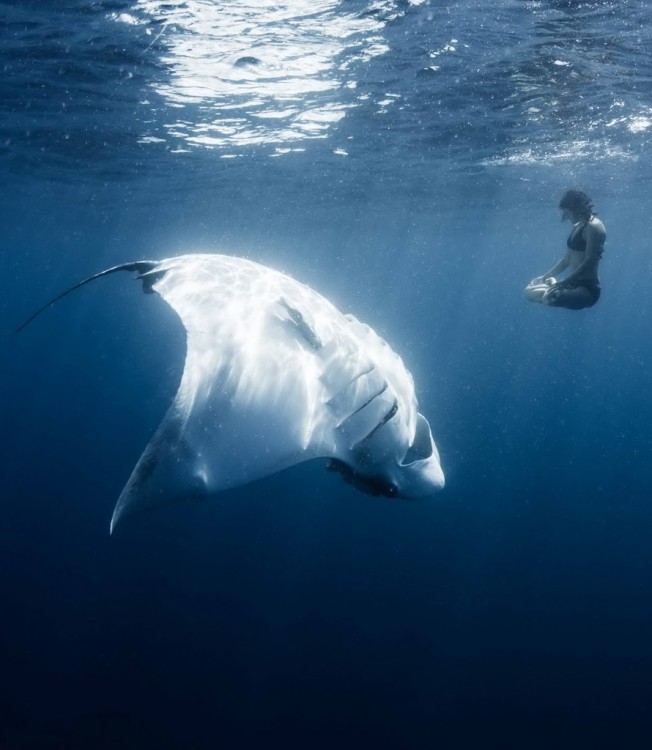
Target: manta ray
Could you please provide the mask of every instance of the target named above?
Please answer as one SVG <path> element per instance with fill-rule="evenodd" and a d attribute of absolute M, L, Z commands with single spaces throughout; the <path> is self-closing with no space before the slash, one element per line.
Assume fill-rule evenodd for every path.
<path fill-rule="evenodd" d="M 425 497 L 444 487 L 444 476 L 430 426 L 418 409 L 413 380 L 398 354 L 370 327 L 338 309 L 317 292 L 287 275 L 247 259 L 219 254 L 189 254 L 157 261 L 144 260 L 113 266 L 75 284 L 34 313 L 18 330 L 68 293 L 96 279 L 120 271 L 133 272 L 146 293 L 158 293 L 178 315 L 186 331 L 187 350 L 181 382 L 173 402 L 136 465 L 117 502 L 111 521 L 111 532 L 127 515 L 158 505 L 203 498 L 258 480 L 311 459 L 330 459 L 329 468 L 340 473 L 347 482 L 372 495 L 405 498 Z"/>

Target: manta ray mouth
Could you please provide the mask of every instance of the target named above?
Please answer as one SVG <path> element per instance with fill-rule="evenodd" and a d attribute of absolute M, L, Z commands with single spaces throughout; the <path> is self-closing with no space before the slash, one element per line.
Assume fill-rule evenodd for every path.
<path fill-rule="evenodd" d="M 414 441 L 408 449 L 403 459 L 400 463 L 401 467 L 406 467 L 423 460 L 428 459 L 433 455 L 433 446 L 429 424 L 425 418 L 419 413 L 417 416 L 417 422 Z"/>

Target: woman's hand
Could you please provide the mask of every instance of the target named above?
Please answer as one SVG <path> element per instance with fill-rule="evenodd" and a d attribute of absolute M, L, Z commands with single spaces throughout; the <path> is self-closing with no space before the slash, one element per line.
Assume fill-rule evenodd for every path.
<path fill-rule="evenodd" d="M 557 283 L 555 278 L 551 276 L 547 275 L 543 275 L 534 278 L 530 283 L 531 286 L 543 286 L 543 285 L 551 287 Z"/>

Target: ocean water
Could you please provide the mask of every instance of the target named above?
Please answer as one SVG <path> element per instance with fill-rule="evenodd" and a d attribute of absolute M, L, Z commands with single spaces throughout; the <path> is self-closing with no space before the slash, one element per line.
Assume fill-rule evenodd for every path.
<path fill-rule="evenodd" d="M 644 0 L 436 0 L 68 0 L 0 2 L 0 140 L 2 241 L 0 247 L 0 421 L 3 429 L 0 489 L 0 749 L 195 749 L 268 747 L 631 748 L 649 746 L 652 660 L 652 453 L 651 240 L 648 205 L 652 189 L 652 7 Z M 374 327 L 406 361 L 441 453 L 448 486 L 430 500 L 406 503 L 364 496 L 319 465 L 306 464 L 205 502 L 140 514 L 109 537 L 109 519 L 121 488 L 176 391 L 184 361 L 184 332 L 173 312 L 126 277 L 109 277 L 69 296 L 17 336 L 14 328 L 46 300 L 81 278 L 119 262 L 199 251 L 241 255 L 285 271 Z M 607 229 L 600 303 L 576 313 L 526 303 L 521 289 L 562 255 L 569 227 L 560 223 L 557 203 L 565 188 L 587 189 Z"/>

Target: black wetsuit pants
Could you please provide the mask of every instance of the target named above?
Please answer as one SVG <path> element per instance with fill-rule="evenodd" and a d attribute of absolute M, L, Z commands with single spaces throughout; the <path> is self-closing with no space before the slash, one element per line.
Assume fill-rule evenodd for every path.
<path fill-rule="evenodd" d="M 548 295 L 547 302 L 550 306 L 562 307 L 575 310 L 590 307 L 596 304 L 600 296 L 600 287 L 598 283 L 584 282 L 562 287 L 554 291 L 554 293 Z"/>

